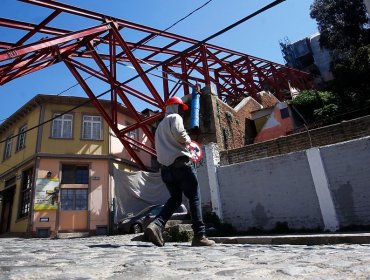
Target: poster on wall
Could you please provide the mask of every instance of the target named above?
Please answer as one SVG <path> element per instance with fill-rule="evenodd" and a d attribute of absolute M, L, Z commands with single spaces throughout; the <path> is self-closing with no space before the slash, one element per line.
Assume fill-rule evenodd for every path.
<path fill-rule="evenodd" d="M 44 178 L 38 178 L 36 181 L 36 188 L 35 199 L 34 210 L 56 210 L 58 207 L 59 179 L 51 178 L 52 179 Z"/>

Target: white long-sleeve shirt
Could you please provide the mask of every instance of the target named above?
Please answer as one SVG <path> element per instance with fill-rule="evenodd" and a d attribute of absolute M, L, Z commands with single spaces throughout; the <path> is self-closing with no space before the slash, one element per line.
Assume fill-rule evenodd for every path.
<path fill-rule="evenodd" d="M 186 148 L 186 144 L 190 143 L 191 140 L 184 127 L 183 120 L 179 114 L 175 113 L 168 113 L 167 113 L 163 120 L 159 124 L 156 130 L 155 135 L 155 146 L 157 154 L 157 159 L 160 164 L 167 166 L 171 165 L 177 157 L 182 156 L 186 156 L 191 157 L 191 155 Z"/>

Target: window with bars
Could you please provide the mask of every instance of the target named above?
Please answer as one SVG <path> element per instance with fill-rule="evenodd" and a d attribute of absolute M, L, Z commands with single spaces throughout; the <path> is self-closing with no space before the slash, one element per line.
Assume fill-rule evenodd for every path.
<path fill-rule="evenodd" d="M 54 138 L 62 138 L 71 139 L 72 137 L 73 119 L 73 115 L 71 114 L 65 114 L 53 120 L 52 124 L 52 128 L 51 137 Z M 61 114 L 54 114 L 53 117 L 56 117 Z"/>
<path fill-rule="evenodd" d="M 20 195 L 20 201 L 19 205 L 18 218 L 20 218 L 28 216 L 30 210 L 31 192 L 32 187 L 33 183 L 33 168 L 28 169 L 22 172 L 22 177 Z"/>
<path fill-rule="evenodd" d="M 5 160 L 9 158 L 10 158 L 11 154 L 12 146 L 12 137 L 10 136 L 6 139 L 4 149 L 3 160 Z"/>
<path fill-rule="evenodd" d="M 64 184 L 88 184 L 89 182 L 89 166 L 83 165 L 79 165 L 63 164 L 62 167 L 62 178 L 61 183 Z"/>
<path fill-rule="evenodd" d="M 82 139 L 91 140 L 102 140 L 102 120 L 100 116 L 93 116 L 85 115 L 84 117 L 83 115 L 82 134 Z"/>
<path fill-rule="evenodd" d="M 19 130 L 18 134 L 17 145 L 16 150 L 18 151 L 24 148 L 25 147 L 26 135 L 27 125 L 22 126 Z"/>
<path fill-rule="evenodd" d="M 67 188 L 61 190 L 61 210 L 87 210 L 88 208 L 88 190 L 86 189 L 67 189 Z"/>

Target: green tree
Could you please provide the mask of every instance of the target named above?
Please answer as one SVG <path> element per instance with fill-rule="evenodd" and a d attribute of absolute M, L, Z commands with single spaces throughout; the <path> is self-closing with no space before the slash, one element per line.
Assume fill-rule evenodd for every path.
<path fill-rule="evenodd" d="M 370 23 L 363 0 L 315 0 L 311 6 L 311 17 L 317 21 L 318 27 L 320 34 L 320 42 L 321 46 L 332 51 L 335 59 L 344 59 L 352 56 L 357 50 L 357 49 L 370 43 L 369 29 Z"/>
<path fill-rule="evenodd" d="M 306 90 L 301 92 L 297 97 L 290 101 L 290 104 L 294 106 L 298 111 L 305 119 L 309 123 L 319 121 L 330 118 L 338 113 L 338 106 L 336 103 L 336 98 L 331 92 L 327 91 Z"/>
<path fill-rule="evenodd" d="M 311 17 L 316 19 L 320 33 L 320 46 L 329 49 L 333 60 L 331 67 L 334 76 L 334 80 L 329 88 L 334 94 L 336 98 L 335 104 L 339 106 L 339 112 L 343 113 L 368 106 L 370 102 L 370 19 L 365 6 L 363 0 L 315 0 L 311 6 Z"/>
<path fill-rule="evenodd" d="M 370 45 L 368 45 L 359 48 L 354 56 L 350 58 L 339 61 L 331 68 L 335 77 L 335 83 L 333 83 L 333 89 L 337 94 L 339 96 L 340 106 L 343 107 L 350 105 L 353 107 L 358 108 L 366 106 L 370 103 Z"/>

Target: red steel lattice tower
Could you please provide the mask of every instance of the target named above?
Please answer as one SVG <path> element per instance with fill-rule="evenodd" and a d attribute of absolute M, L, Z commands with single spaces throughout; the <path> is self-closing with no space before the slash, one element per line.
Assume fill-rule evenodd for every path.
<path fill-rule="evenodd" d="M 247 96 L 255 97 L 258 92 L 267 89 L 282 101 L 290 85 L 299 89 L 309 88 L 311 84 L 310 76 L 306 73 L 286 66 L 225 48 L 205 43 L 201 44 L 196 40 L 152 28 L 84 9 L 49 0 L 20 0 L 20 1 L 50 9 L 52 13 L 38 24 L 31 23 L 4 18 L 0 18 L 0 27 L 28 32 L 16 42 L 0 42 L 0 86 L 17 78 L 59 63 L 64 63 L 67 69 L 71 72 L 97 109 L 134 160 L 142 169 L 146 169 L 137 153 L 138 149 L 155 156 L 154 138 L 150 125 L 162 118 L 164 103 L 168 98 L 180 93 L 185 95 L 190 93 L 192 85 L 201 84 L 214 87 L 220 99 L 232 106 Z M 68 30 L 50 26 L 51 22 L 62 14 L 69 14 L 83 19 L 96 22 L 94 26 L 81 30 Z M 135 119 L 134 123 L 122 129 L 118 127 L 117 116 L 119 104 L 123 104 Z M 82 76 L 84 72 L 109 85 L 110 90 L 103 93 L 96 93 Z M 137 112 L 133 98 L 159 111 L 148 116 Z M 138 128 L 142 129 L 148 140 L 147 145 L 130 138 L 129 132 Z M 158 66 L 159 74 L 162 81 L 159 85 L 153 82 L 152 74 L 142 68 L 148 65 L 151 67 Z M 121 76 L 118 70 L 123 64 L 135 70 L 137 75 L 130 79 Z M 100 103 L 99 96 L 109 95 L 111 105 L 109 110 Z M 135 80 L 139 80 L 145 89 L 140 90 L 131 84 Z M 140 38 L 135 40 L 130 40 L 131 37 Z M 190 47 L 191 51 L 183 52 Z M 126 35 L 135 33 L 137 36 Z M 40 36 L 47 37 L 40 40 Z"/>

